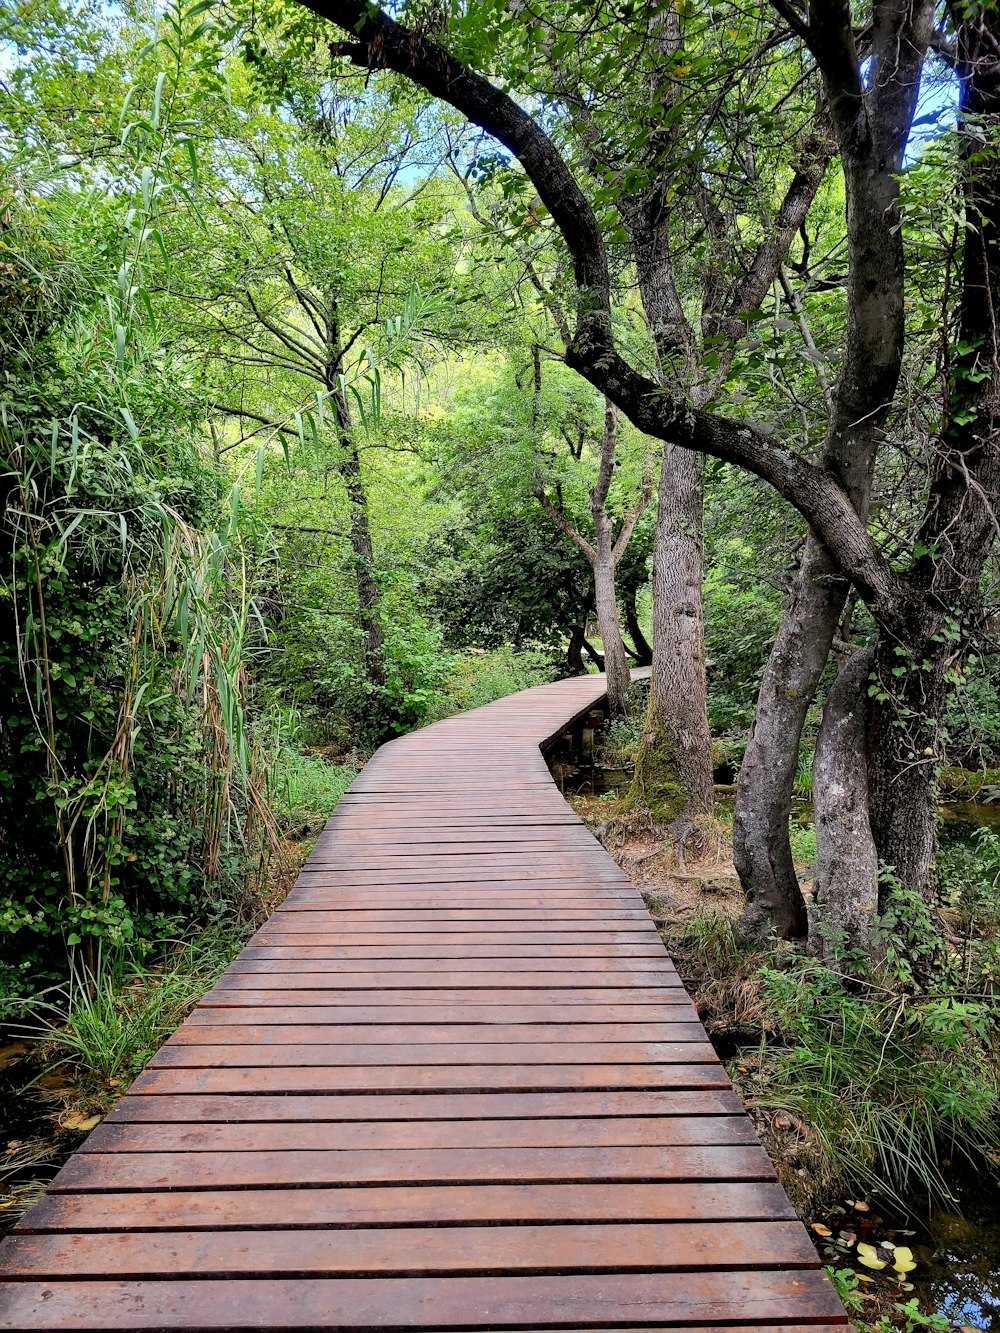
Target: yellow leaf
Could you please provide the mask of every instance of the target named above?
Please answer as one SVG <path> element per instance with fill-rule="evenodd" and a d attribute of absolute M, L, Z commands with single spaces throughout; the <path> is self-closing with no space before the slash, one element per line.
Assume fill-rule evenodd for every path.
<path fill-rule="evenodd" d="M 64 1113 L 59 1122 L 60 1129 L 82 1132 L 86 1132 L 94 1128 L 103 1118 L 99 1115 L 87 1115 L 81 1111 Z"/>
<path fill-rule="evenodd" d="M 874 1247 L 867 1243 L 860 1243 L 857 1248 L 858 1261 L 867 1267 L 878 1270 L 886 1268 L 886 1262 L 880 1259 Z"/>
<path fill-rule="evenodd" d="M 912 1271 L 917 1265 L 913 1258 L 912 1252 L 908 1247 L 902 1246 L 896 1246 L 894 1252 L 893 1263 L 892 1265 L 895 1271 L 901 1274 Z"/>
<path fill-rule="evenodd" d="M 820 1223 L 812 1223 L 812 1230 L 817 1234 L 824 1237 L 828 1237 L 832 1235 L 832 1231 L 827 1227 Z"/>

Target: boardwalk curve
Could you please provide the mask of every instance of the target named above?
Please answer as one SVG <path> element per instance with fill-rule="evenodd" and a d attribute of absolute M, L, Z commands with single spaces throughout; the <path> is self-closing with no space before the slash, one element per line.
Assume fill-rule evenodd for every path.
<path fill-rule="evenodd" d="M 699 1023 L 637 891 L 561 799 L 538 747 L 602 698 L 604 678 L 592 676 L 539 687 L 395 740 L 377 752 L 337 808 L 290 895 L 0 1247 L 0 1329 L 536 1330 L 685 1329 L 709 1333 L 846 1328 L 847 1320 Z"/>

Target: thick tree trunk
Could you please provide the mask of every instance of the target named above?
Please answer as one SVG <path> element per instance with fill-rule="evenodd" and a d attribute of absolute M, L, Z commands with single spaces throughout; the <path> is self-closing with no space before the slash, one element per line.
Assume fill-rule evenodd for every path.
<path fill-rule="evenodd" d="M 741 936 L 750 940 L 764 938 L 773 930 L 782 938 L 802 938 L 807 932 L 807 915 L 792 856 L 789 835 L 789 821 L 802 727 L 823 671 L 848 590 L 823 547 L 811 537 L 807 541 L 801 567 L 762 680 L 749 742 L 739 774 L 733 836 L 734 863 L 749 900 L 740 923 Z"/>
<path fill-rule="evenodd" d="M 946 665 L 940 646 L 929 639 L 916 647 L 925 649 L 921 666 L 911 665 L 902 679 L 891 674 L 901 664 L 894 642 L 882 636 L 876 648 L 875 670 L 880 689 L 873 704 L 869 738 L 871 803 L 870 819 L 879 861 L 904 888 L 925 897 L 929 893 L 936 834 L 936 772 L 942 758 L 940 747 L 940 720 L 947 702 Z M 882 907 L 890 880 L 883 880 Z"/>
<path fill-rule="evenodd" d="M 856 652 L 841 672 L 829 693 L 817 741 L 813 772 L 813 796 L 818 855 L 815 888 L 815 909 L 811 932 L 818 953 L 827 957 L 845 957 L 845 950 L 871 957 L 876 947 L 878 856 L 869 818 L 868 758 L 866 744 L 869 703 L 868 685 L 874 658 L 873 649 Z"/>
<path fill-rule="evenodd" d="M 659 491 L 653 566 L 653 657 L 648 712 L 638 752 L 630 800 L 649 809 L 660 824 L 686 822 L 713 809 L 714 799 L 710 736 L 707 717 L 707 691 L 702 594 L 702 461 L 697 455 L 665 445 Z"/>

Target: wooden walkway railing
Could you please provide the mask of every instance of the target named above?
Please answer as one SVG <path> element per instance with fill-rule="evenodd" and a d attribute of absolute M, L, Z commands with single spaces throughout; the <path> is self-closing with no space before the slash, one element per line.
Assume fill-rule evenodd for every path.
<path fill-rule="evenodd" d="M 559 796 L 538 747 L 602 697 L 603 678 L 590 676 L 531 690 L 392 742 L 378 752 L 343 799 L 289 897 L 60 1173 L 0 1252 L 2 1329 L 541 1330 L 681 1329 L 734 1333 L 844 1328 L 848 1322 L 666 955 L 638 893 Z"/>

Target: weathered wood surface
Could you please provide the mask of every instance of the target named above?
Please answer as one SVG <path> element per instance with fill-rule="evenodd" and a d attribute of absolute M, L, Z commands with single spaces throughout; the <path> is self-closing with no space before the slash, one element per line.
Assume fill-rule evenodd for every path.
<path fill-rule="evenodd" d="M 405 1330 L 689 1330 L 734 1333 L 845 1329 L 848 1322 L 732 1090 L 635 889 L 558 795 L 538 747 L 599 700 L 604 682 L 595 676 L 531 690 L 388 744 L 365 768 L 327 826 L 292 893 L 58 1176 L 0 1251 L 2 1329 Z"/>

